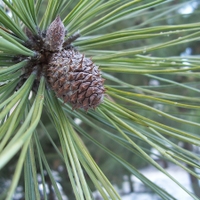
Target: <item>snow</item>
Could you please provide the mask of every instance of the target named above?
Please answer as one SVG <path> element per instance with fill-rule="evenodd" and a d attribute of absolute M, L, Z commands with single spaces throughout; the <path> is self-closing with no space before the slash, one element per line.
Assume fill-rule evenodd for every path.
<path fill-rule="evenodd" d="M 194 199 L 169 178 L 164 174 L 153 167 L 151 166 L 150 166 L 146 168 L 139 171 L 150 180 L 159 186 L 164 189 L 178 200 L 190 200 Z M 157 200 L 161 198 L 156 195 L 157 194 L 152 194 L 145 192 L 146 193 L 142 192 L 144 190 L 144 186 L 142 182 L 140 180 L 133 176 L 131 176 L 131 180 L 133 181 L 135 192 L 127 195 L 122 196 L 122 200 Z M 192 192 L 192 190 L 188 173 L 181 168 L 175 165 L 170 164 L 168 168 L 165 169 L 171 176 L 177 180 L 185 187 L 190 191 Z M 123 184 L 123 190 L 127 192 L 129 187 L 127 183 L 125 181 Z"/>

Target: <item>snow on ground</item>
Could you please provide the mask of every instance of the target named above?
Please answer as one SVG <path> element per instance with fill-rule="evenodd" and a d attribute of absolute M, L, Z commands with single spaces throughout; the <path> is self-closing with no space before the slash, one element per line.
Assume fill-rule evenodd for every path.
<path fill-rule="evenodd" d="M 193 198 L 191 197 L 175 183 L 165 175 L 161 172 L 151 166 L 147 167 L 147 168 L 140 170 L 141 173 L 153 182 L 164 189 L 178 200 L 193 200 Z M 161 198 L 156 195 L 150 194 L 142 192 L 144 189 L 144 187 L 140 180 L 133 176 L 131 176 L 134 185 L 135 191 L 134 193 L 131 193 L 127 195 L 122 196 L 122 200 L 157 200 Z M 171 176 L 177 180 L 185 187 L 190 191 L 192 191 L 192 190 L 188 173 L 186 172 L 181 168 L 175 165 L 169 165 L 169 166 L 166 170 Z M 127 192 L 128 192 L 129 188 L 129 185 L 125 181 L 123 185 L 123 190 Z"/>

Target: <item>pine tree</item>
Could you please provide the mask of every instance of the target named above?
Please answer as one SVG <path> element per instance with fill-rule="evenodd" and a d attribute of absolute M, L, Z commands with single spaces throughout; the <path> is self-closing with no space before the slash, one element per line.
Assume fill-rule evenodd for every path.
<path fill-rule="evenodd" d="M 0 11 L 0 124 L 0 165 L 1 173 L 0 182 L 2 186 L 0 190 L 2 199 L 12 199 L 18 185 L 23 185 L 24 199 L 62 199 L 62 193 L 57 184 L 59 182 L 64 190 L 66 196 L 77 199 L 93 199 L 92 191 L 98 190 L 103 199 L 122 199 L 108 179 L 109 174 L 104 175 L 101 169 L 112 168 L 112 174 L 118 176 L 117 168 L 113 166 L 114 161 L 110 162 L 102 157 L 99 158 L 107 163 L 105 168 L 95 157 L 99 152 L 103 152 L 140 180 L 163 199 L 173 199 L 173 194 L 169 194 L 164 190 L 141 174 L 137 168 L 142 162 L 150 164 L 165 174 L 176 183 L 194 199 L 199 198 L 187 189 L 152 158 L 150 149 L 155 148 L 159 153 L 162 160 L 176 164 L 188 172 L 194 179 L 198 180 L 199 157 L 192 147 L 199 146 L 199 94 L 198 84 L 199 78 L 199 57 L 188 55 L 184 57 L 173 52 L 175 48 L 186 47 L 199 40 L 199 22 L 177 24 L 176 18 L 188 17 L 178 11 L 181 7 L 188 5 L 188 1 L 181 2 L 161 0 L 148 1 L 112 0 L 107 1 L 89 0 L 82 1 L 52 0 L 47 1 L 37 0 L 2 0 Z M 63 181 L 58 181 L 53 173 L 53 162 L 55 167 L 55 159 L 59 166 L 64 166 Z M 2 183 L 4 173 L 9 171 L 12 176 L 12 181 L 9 187 Z M 150 80 L 156 81 L 156 85 L 147 85 Z M 75 119 L 81 119 L 81 124 L 76 123 Z M 137 157 L 137 163 L 133 162 L 132 157 Z M 40 183 L 37 176 L 41 177 Z"/>

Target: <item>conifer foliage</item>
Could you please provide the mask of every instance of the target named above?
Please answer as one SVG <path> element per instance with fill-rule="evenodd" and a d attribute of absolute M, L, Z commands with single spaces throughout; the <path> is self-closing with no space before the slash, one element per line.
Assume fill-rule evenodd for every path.
<path fill-rule="evenodd" d="M 102 199 L 121 199 L 120 195 L 113 186 L 113 179 L 108 180 L 109 172 L 105 175 L 102 171 L 112 168 L 111 172 L 117 176 L 117 166 L 112 166 L 111 158 L 125 169 L 124 174 L 133 175 L 163 199 L 174 199 L 174 194 L 167 193 L 164 189 L 147 179 L 137 168 L 141 162 L 153 166 L 166 175 L 194 199 L 199 199 L 194 185 L 194 194 L 185 187 L 152 158 L 150 149 L 154 149 L 158 152 L 155 156 L 166 162 L 170 162 L 182 168 L 189 173 L 193 180 L 199 180 L 198 172 L 200 159 L 193 147 L 199 146 L 200 137 L 198 132 L 200 125 L 198 118 L 199 114 L 199 58 L 195 56 L 188 55 L 184 57 L 173 53 L 174 49 L 188 46 L 200 39 L 200 23 L 194 19 L 194 22 L 181 24 L 176 21 L 178 17 L 186 19 L 184 14 L 180 13 L 180 8 L 188 5 L 188 1 L 175 2 L 166 0 L 140 1 L 125 0 L 121 1 L 111 0 L 87 0 L 83 1 L 59 0 L 2 0 L 0 6 L 0 185 L 0 198 L 9 200 L 14 198 L 17 192 L 17 187 L 22 186 L 23 199 L 62 199 L 67 196 L 71 199 L 94 199 L 94 191 L 98 191 Z M 102 166 L 102 157 L 98 156 L 100 152 L 109 157 L 106 168 Z M 60 181 L 52 171 L 57 170 L 60 166 L 64 169 Z M 152 80 L 157 84 L 151 85 L 145 84 Z M 3 180 L 12 180 L 9 186 Z M 80 120 L 81 124 L 76 123 L 76 119 Z M 139 162 L 135 162 L 136 157 Z"/>

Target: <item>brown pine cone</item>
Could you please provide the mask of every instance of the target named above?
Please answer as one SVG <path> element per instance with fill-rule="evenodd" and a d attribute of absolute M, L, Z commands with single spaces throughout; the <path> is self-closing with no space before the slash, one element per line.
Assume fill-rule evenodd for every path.
<path fill-rule="evenodd" d="M 58 52 L 53 53 L 48 64 L 48 80 L 52 88 L 55 92 L 58 97 L 62 98 L 65 103 L 70 102 L 74 109 L 82 108 L 86 110 L 90 108 L 94 108 L 102 102 L 105 90 L 103 85 L 104 81 L 101 77 L 100 71 L 99 71 L 97 66 L 93 63 L 91 59 L 87 58 L 79 52 L 72 49 L 64 50 L 64 49 Z"/>

